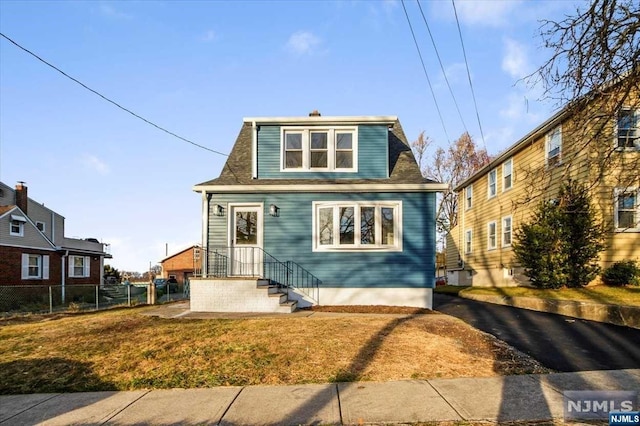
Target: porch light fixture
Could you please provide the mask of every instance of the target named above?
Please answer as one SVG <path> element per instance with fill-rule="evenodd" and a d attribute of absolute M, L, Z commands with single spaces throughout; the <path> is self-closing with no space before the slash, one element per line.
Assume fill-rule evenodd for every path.
<path fill-rule="evenodd" d="M 218 216 L 223 216 L 224 214 L 224 208 L 222 205 L 216 204 L 215 209 L 215 215 Z"/>
<path fill-rule="evenodd" d="M 279 210 L 280 210 L 275 204 L 271 204 L 269 210 L 269 214 L 274 217 L 280 216 L 279 215 Z"/>

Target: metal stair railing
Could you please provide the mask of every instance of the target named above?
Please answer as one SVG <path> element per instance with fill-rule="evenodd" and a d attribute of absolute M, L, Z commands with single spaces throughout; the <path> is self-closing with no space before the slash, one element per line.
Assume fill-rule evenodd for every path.
<path fill-rule="evenodd" d="M 297 290 L 315 302 L 319 302 L 319 287 L 322 282 L 310 272 L 295 262 L 291 261 L 282 262 L 259 247 L 225 246 L 215 246 L 202 249 L 203 260 L 205 268 L 200 271 L 196 271 L 196 275 L 205 278 L 252 277 L 257 277 L 268 280 L 273 284 L 284 288 Z"/>

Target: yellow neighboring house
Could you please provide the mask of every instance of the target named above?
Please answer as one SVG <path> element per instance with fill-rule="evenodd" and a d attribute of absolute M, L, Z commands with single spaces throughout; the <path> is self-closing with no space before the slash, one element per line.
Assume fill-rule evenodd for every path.
<path fill-rule="evenodd" d="M 529 283 L 521 267 L 516 263 L 511 247 L 515 230 L 524 221 L 528 221 L 541 201 L 553 202 L 562 183 L 570 179 L 583 183 L 590 192 L 591 198 L 606 228 L 606 248 L 600 255 L 600 266 L 604 268 L 616 261 L 629 259 L 640 260 L 640 109 L 637 90 L 630 95 L 628 91 L 619 96 L 606 96 L 594 95 L 565 107 L 499 155 L 490 163 L 453 189 L 459 196 L 457 222 L 447 237 L 446 261 L 448 284 L 483 286 L 511 286 Z"/>

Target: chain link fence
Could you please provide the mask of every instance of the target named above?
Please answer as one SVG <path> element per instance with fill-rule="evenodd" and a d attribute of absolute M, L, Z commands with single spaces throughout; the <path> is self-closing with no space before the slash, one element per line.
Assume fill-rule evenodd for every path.
<path fill-rule="evenodd" d="M 148 300 L 147 293 L 151 287 L 149 284 L 135 285 L 65 285 L 46 286 L 40 285 L 0 285 L 0 314 L 35 313 L 49 313 L 67 311 L 98 310 L 116 306 L 134 306 L 140 304 L 146 304 Z M 161 291 L 156 291 L 156 303 L 185 299 L 184 292 L 178 292 L 165 294 Z"/>

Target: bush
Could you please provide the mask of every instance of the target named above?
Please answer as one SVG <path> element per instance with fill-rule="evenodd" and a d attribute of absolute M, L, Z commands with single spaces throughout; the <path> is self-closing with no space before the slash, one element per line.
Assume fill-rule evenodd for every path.
<path fill-rule="evenodd" d="M 633 285 L 640 285 L 640 268 L 635 260 L 626 260 L 624 261 L 616 262 L 605 270 L 602 275 L 602 278 L 605 284 L 613 286 L 622 286 L 630 284 Z"/>
<path fill-rule="evenodd" d="M 586 188 L 569 180 L 560 189 L 558 199 L 553 202 L 542 201 L 529 222 L 522 223 L 520 227 L 515 229 L 512 247 L 516 260 L 523 268 L 532 285 L 539 288 L 583 287 L 598 276 L 599 268 L 597 262 L 600 250 L 604 249 L 602 227 L 597 217 Z"/>

